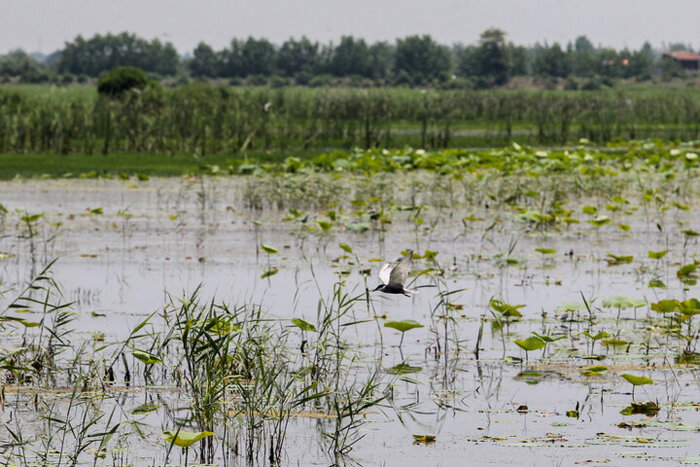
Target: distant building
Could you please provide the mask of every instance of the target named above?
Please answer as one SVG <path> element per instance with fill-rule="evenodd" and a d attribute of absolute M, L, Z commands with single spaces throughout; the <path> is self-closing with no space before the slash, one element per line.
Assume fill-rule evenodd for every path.
<path fill-rule="evenodd" d="M 691 73 L 697 73 L 700 69 L 700 55 L 696 53 L 692 52 L 684 51 L 674 51 L 672 52 L 664 52 L 664 57 L 674 60 L 680 64 L 684 71 Z"/>

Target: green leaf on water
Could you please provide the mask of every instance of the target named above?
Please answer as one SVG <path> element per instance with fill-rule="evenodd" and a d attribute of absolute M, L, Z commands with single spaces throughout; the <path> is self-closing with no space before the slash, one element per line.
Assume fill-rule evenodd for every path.
<path fill-rule="evenodd" d="M 349 245 L 345 243 L 341 243 L 340 242 L 339 247 L 347 253 L 352 254 L 353 252 L 352 247 Z"/>
<path fill-rule="evenodd" d="M 691 229 L 686 229 L 688 230 L 683 230 L 682 233 L 687 236 L 690 237 L 700 236 L 700 233 L 696 231 Z"/>
<path fill-rule="evenodd" d="M 421 435 L 417 434 L 413 434 L 414 442 L 414 443 L 419 444 L 427 444 L 434 443 L 436 440 L 436 436 L 431 434 Z"/>
<path fill-rule="evenodd" d="M 406 363 L 401 363 L 386 370 L 388 374 L 397 375 L 401 375 L 415 373 L 422 371 L 422 367 L 416 366 L 412 366 Z"/>
<path fill-rule="evenodd" d="M 535 336 L 531 336 L 526 339 L 522 340 L 514 340 L 515 344 L 527 351 L 531 351 L 540 349 L 545 348 L 546 344 L 543 340 Z"/>
<path fill-rule="evenodd" d="M 279 269 L 276 267 L 271 267 L 273 268 L 266 269 L 260 277 L 262 279 L 266 279 L 272 276 L 273 276 L 279 272 Z"/>
<path fill-rule="evenodd" d="M 601 374 L 602 373 L 607 371 L 607 367 L 601 365 L 597 365 L 585 369 L 581 371 L 581 374 L 585 376 L 597 376 Z"/>
<path fill-rule="evenodd" d="M 680 308 L 680 302 L 677 300 L 669 299 L 665 299 L 655 303 L 651 303 L 651 309 L 659 313 L 669 313 L 674 312 Z"/>
<path fill-rule="evenodd" d="M 649 258 L 654 259 L 660 259 L 664 257 L 668 252 L 670 250 L 655 251 L 649 250 L 648 253 Z"/>
<path fill-rule="evenodd" d="M 550 254 L 554 254 L 558 251 L 556 249 L 548 248 L 535 248 L 535 252 L 536 251 L 544 255 Z"/>
<path fill-rule="evenodd" d="M 618 347 L 619 346 L 626 346 L 630 344 L 630 342 L 625 340 L 614 338 L 611 338 L 607 339 L 603 339 L 602 341 L 603 345 L 608 346 Z"/>
<path fill-rule="evenodd" d="M 595 218 L 589 221 L 589 223 L 595 226 L 601 226 L 606 224 L 610 222 L 610 218 L 604 215 L 600 215 Z"/>
<path fill-rule="evenodd" d="M 692 263 L 685 265 L 678 269 L 677 273 L 677 277 L 681 278 L 682 277 L 689 277 L 693 275 L 696 271 L 698 267 L 699 266 L 695 263 Z"/>
<path fill-rule="evenodd" d="M 412 329 L 417 328 L 423 327 L 423 325 L 413 320 L 405 320 L 403 321 L 391 321 L 384 323 L 384 327 L 395 329 L 403 333 Z"/>
<path fill-rule="evenodd" d="M 331 229 L 332 225 L 333 224 L 327 221 L 317 221 L 317 225 L 324 231 L 327 231 Z"/>
<path fill-rule="evenodd" d="M 516 305 L 511 305 L 503 302 L 499 300 L 492 300 L 490 304 L 491 308 L 496 311 L 500 313 L 505 317 L 514 318 L 521 318 L 522 314 L 517 310 L 526 306 L 524 304 Z"/>
<path fill-rule="evenodd" d="M 595 341 L 602 339 L 604 339 L 609 337 L 611 336 L 607 332 L 601 331 L 594 335 L 592 335 L 589 331 L 585 331 L 581 333 L 581 334 Z"/>
<path fill-rule="evenodd" d="M 581 209 L 584 214 L 595 215 L 597 214 L 597 207 L 593 206 L 585 206 Z"/>
<path fill-rule="evenodd" d="M 262 250 L 269 254 L 278 254 L 279 252 L 277 249 L 271 246 L 263 244 L 261 244 L 260 247 Z"/>
<path fill-rule="evenodd" d="M 628 374 L 621 374 L 620 376 L 626 380 L 634 386 L 643 385 L 653 384 L 653 380 L 647 377 Z"/>
<path fill-rule="evenodd" d="M 157 404 L 151 403 L 147 403 L 140 405 L 131 411 L 132 415 L 138 416 L 147 414 L 148 413 L 152 412 L 160 408 L 161 406 Z"/>
<path fill-rule="evenodd" d="M 539 333 L 533 331 L 532 334 L 536 337 L 547 343 L 550 343 L 566 338 L 567 336 L 563 334 L 557 335 L 545 335 L 537 334 Z"/>
<path fill-rule="evenodd" d="M 555 310 L 556 313 L 570 312 L 577 311 L 582 311 L 586 310 L 585 304 L 578 302 L 567 302 L 557 307 Z"/>
<path fill-rule="evenodd" d="M 606 299 L 602 301 L 602 306 L 608 308 L 620 308 L 618 309 L 637 308 L 646 305 L 646 301 L 623 296 L 613 296 Z"/>
<path fill-rule="evenodd" d="M 181 430 L 178 432 L 174 432 L 169 430 L 162 433 L 162 438 L 166 441 L 181 447 L 188 447 L 206 437 L 215 435 L 214 433 L 209 431 L 197 432 L 185 431 Z"/>
<path fill-rule="evenodd" d="M 370 229 L 370 225 L 367 223 L 362 222 L 358 222 L 356 223 L 348 224 L 347 229 L 358 233 L 362 233 L 367 231 Z"/>
<path fill-rule="evenodd" d="M 149 352 L 141 350 L 136 349 L 131 352 L 133 356 L 147 365 L 151 365 L 157 363 L 163 363 L 162 359 L 158 356 Z"/>
<path fill-rule="evenodd" d="M 651 279 L 648 285 L 649 288 L 665 288 L 667 287 L 665 283 L 662 281 L 658 279 Z"/>
<path fill-rule="evenodd" d="M 619 224 L 618 227 L 620 230 L 625 231 L 629 231 L 631 229 L 630 225 L 626 224 Z"/>
<path fill-rule="evenodd" d="M 291 320 L 291 322 L 298 327 L 303 331 L 305 331 L 316 332 L 317 330 L 314 324 L 311 323 L 301 318 L 295 318 Z"/>
<path fill-rule="evenodd" d="M 606 260 L 610 266 L 615 265 L 633 263 L 634 255 L 620 255 L 620 256 L 609 253 L 606 256 L 610 259 L 606 259 Z"/>
<path fill-rule="evenodd" d="M 700 314 L 700 300 L 694 298 L 689 299 L 679 303 L 680 307 L 680 311 L 682 315 L 688 316 L 692 316 Z"/>

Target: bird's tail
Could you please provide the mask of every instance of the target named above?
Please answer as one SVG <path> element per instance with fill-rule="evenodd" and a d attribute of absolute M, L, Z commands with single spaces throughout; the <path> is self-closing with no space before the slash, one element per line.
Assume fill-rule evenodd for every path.
<path fill-rule="evenodd" d="M 402 294 L 408 297 L 410 297 L 413 295 L 418 294 L 418 292 L 417 290 L 413 290 L 407 289 L 404 288 Z"/>

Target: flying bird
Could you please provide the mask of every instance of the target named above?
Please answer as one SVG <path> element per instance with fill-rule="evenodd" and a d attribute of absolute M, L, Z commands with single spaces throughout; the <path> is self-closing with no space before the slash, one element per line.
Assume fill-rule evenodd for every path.
<path fill-rule="evenodd" d="M 385 263 L 380 267 L 379 274 L 379 278 L 381 282 L 373 291 L 378 291 L 393 294 L 402 294 L 409 297 L 418 291 L 406 289 L 405 285 L 412 262 L 413 251 L 409 249 L 407 255 L 399 258 L 392 263 Z"/>

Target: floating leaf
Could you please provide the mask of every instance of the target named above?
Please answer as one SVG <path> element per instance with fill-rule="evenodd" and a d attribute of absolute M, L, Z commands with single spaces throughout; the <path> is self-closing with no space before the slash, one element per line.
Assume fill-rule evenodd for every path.
<path fill-rule="evenodd" d="M 597 365 L 585 369 L 581 371 L 581 374 L 585 376 L 595 376 L 607 371 L 607 367 L 601 365 Z"/>
<path fill-rule="evenodd" d="M 566 338 L 567 336 L 563 334 L 557 335 L 542 335 L 537 333 L 533 331 L 532 334 L 536 337 L 547 343 L 550 343 Z"/>
<path fill-rule="evenodd" d="M 550 254 L 554 254 L 558 251 L 556 249 L 548 248 L 535 248 L 535 252 L 536 251 L 544 255 Z"/>
<path fill-rule="evenodd" d="M 677 300 L 665 299 L 667 300 L 661 300 L 658 302 L 651 304 L 651 309 L 659 313 L 670 313 L 680 309 L 680 302 Z"/>
<path fill-rule="evenodd" d="M 397 330 L 403 333 L 411 329 L 423 327 L 423 325 L 413 320 L 405 320 L 403 321 L 391 321 L 384 323 L 384 327 L 392 328 Z"/>
<path fill-rule="evenodd" d="M 358 222 L 356 223 L 352 223 L 347 226 L 347 229 L 358 233 L 362 233 L 367 231 L 370 229 L 370 225 L 368 223 Z"/>
<path fill-rule="evenodd" d="M 173 432 L 169 430 L 162 433 L 162 438 L 166 441 L 181 447 L 188 447 L 200 440 L 206 437 L 215 435 L 214 433 L 209 431 L 197 432 L 185 431 L 181 430 L 178 432 Z"/>
<path fill-rule="evenodd" d="M 637 308 L 646 305 L 646 301 L 623 296 L 612 296 L 602 301 L 602 306 L 608 308 L 618 308 L 622 309 L 633 308 Z"/>
<path fill-rule="evenodd" d="M 594 335 L 592 335 L 589 331 L 585 331 L 581 333 L 581 334 L 595 341 L 602 339 L 604 339 L 609 337 L 611 336 L 607 332 L 601 331 Z"/>
<path fill-rule="evenodd" d="M 634 386 L 643 385 L 653 384 L 653 380 L 647 377 L 628 374 L 621 374 L 620 376 L 626 380 Z"/>
<path fill-rule="evenodd" d="M 260 277 L 262 279 L 266 279 L 272 276 L 273 276 L 279 272 L 279 269 L 276 267 L 271 267 L 273 268 L 266 269 Z"/>
<path fill-rule="evenodd" d="M 352 247 L 349 245 L 345 243 L 340 243 L 339 246 L 342 249 L 347 253 L 352 254 L 353 252 Z"/>
<path fill-rule="evenodd" d="M 427 444 L 434 443 L 436 440 L 436 436 L 431 434 L 421 435 L 417 434 L 413 434 L 414 442 L 416 444 Z"/>
<path fill-rule="evenodd" d="M 619 224 L 618 227 L 620 230 L 625 231 L 629 231 L 631 229 L 630 225 L 626 224 Z"/>
<path fill-rule="evenodd" d="M 295 318 L 291 320 L 291 322 L 298 327 L 303 331 L 305 331 L 316 332 L 317 330 L 314 324 L 311 323 L 301 318 Z"/>
<path fill-rule="evenodd" d="M 331 229 L 332 225 L 330 222 L 324 221 L 317 221 L 317 225 L 324 231 L 327 231 Z"/>
<path fill-rule="evenodd" d="M 606 256 L 610 259 L 606 259 L 609 265 L 616 265 L 623 264 L 632 263 L 634 258 L 633 255 L 622 255 L 620 256 L 609 253 Z"/>
<path fill-rule="evenodd" d="M 523 349 L 527 351 L 531 351 L 540 349 L 545 347 L 546 343 L 538 337 L 534 336 L 531 336 L 524 340 L 514 340 L 515 344 L 516 344 Z"/>
<path fill-rule="evenodd" d="M 581 209 L 584 214 L 595 215 L 597 214 L 597 207 L 593 206 L 585 206 Z"/>
<path fill-rule="evenodd" d="M 141 350 L 136 349 L 132 351 L 132 355 L 147 365 L 151 365 L 157 363 L 163 363 L 162 359 L 158 356 L 149 352 Z"/>
<path fill-rule="evenodd" d="M 260 247 L 262 250 L 269 254 L 278 254 L 279 252 L 277 249 L 271 246 L 263 244 L 261 244 Z"/>
<path fill-rule="evenodd" d="M 557 307 L 555 310 L 556 313 L 570 312 L 577 311 L 582 311 L 586 310 L 585 304 L 578 302 L 567 302 Z"/>
<path fill-rule="evenodd" d="M 137 406 L 131 411 L 132 415 L 138 416 L 147 414 L 148 413 L 152 412 L 159 409 L 162 406 L 152 403 L 147 403 Z"/>
<path fill-rule="evenodd" d="M 634 402 L 629 406 L 621 410 L 620 413 L 624 415 L 628 415 L 641 414 L 646 415 L 650 417 L 656 415 L 660 411 L 660 407 L 655 403 L 651 401 L 647 401 L 638 403 Z M 650 383 L 644 383 L 647 384 L 652 384 Z"/>
<path fill-rule="evenodd" d="M 399 375 L 415 373 L 422 371 L 422 367 L 416 366 L 412 366 L 406 363 L 402 363 L 390 368 L 385 371 L 390 374 L 395 375 Z"/>
<path fill-rule="evenodd" d="M 682 233 L 687 236 L 690 237 L 700 236 L 700 233 L 691 229 L 686 229 L 688 230 L 683 230 Z"/>
<path fill-rule="evenodd" d="M 651 279 L 648 285 L 649 288 L 665 288 L 667 287 L 665 283 L 662 281 L 658 279 Z"/>
<path fill-rule="evenodd" d="M 654 259 L 660 259 L 664 257 L 668 252 L 670 250 L 656 251 L 649 250 L 648 253 L 649 258 Z"/>
<path fill-rule="evenodd" d="M 517 310 L 526 306 L 524 304 L 516 305 L 511 305 L 503 302 L 499 300 L 492 300 L 490 304 L 491 308 L 500 313 L 505 317 L 512 318 L 521 318 L 522 314 Z"/>
<path fill-rule="evenodd" d="M 606 216 L 602 215 L 600 215 L 595 218 L 589 221 L 590 224 L 597 226 L 601 226 L 606 224 L 610 222 L 610 218 Z"/>

